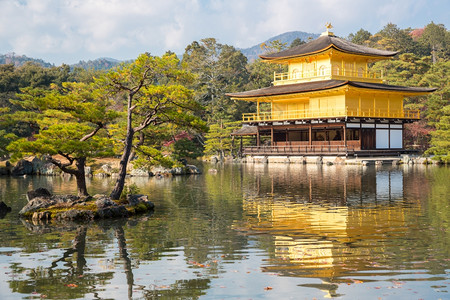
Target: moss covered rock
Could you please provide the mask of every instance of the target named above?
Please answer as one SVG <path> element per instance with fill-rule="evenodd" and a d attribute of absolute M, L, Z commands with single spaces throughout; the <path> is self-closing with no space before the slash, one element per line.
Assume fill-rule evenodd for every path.
<path fill-rule="evenodd" d="M 97 219 L 124 218 L 133 215 L 150 211 L 154 209 L 154 204 L 148 200 L 147 196 L 143 195 L 130 195 L 126 201 L 116 201 L 105 195 L 96 195 L 93 197 L 82 198 L 72 195 L 53 195 L 45 193 L 34 191 L 27 193 L 32 196 L 28 203 L 19 213 L 20 216 L 35 221 L 43 220 L 47 221 L 52 219 L 61 220 L 90 220 Z"/>

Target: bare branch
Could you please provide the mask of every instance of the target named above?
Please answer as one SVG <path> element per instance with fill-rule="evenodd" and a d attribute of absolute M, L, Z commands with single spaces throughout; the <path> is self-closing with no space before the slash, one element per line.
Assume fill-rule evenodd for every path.
<path fill-rule="evenodd" d="M 90 133 L 86 135 L 80 139 L 81 142 L 85 141 L 90 138 L 94 136 L 102 127 L 103 129 L 103 124 L 101 123 L 97 123 L 98 127 L 95 129 Z"/>
<path fill-rule="evenodd" d="M 74 175 L 77 174 L 77 171 L 68 167 L 73 164 L 74 160 L 74 159 L 69 157 L 69 156 L 60 152 L 58 153 L 70 161 L 68 162 L 70 163 L 62 163 L 61 161 L 57 160 L 52 157 L 48 157 L 47 160 L 58 167 L 59 168 L 64 172 Z"/>

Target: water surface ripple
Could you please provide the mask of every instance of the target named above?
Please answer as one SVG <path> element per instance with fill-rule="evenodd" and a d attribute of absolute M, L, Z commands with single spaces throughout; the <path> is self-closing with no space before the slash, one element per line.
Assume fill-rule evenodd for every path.
<path fill-rule="evenodd" d="M 76 193 L 75 180 L 58 177 L 0 177 L 0 200 L 12 207 L 13 211 L 0 220 L 0 299 L 313 299 L 334 297 L 344 299 L 449 299 L 449 229 L 450 215 L 449 168 L 432 166 L 347 166 L 235 164 L 214 165 L 204 164 L 202 175 L 194 176 L 154 178 L 129 178 L 128 183 L 137 185 L 141 193 L 147 194 L 156 205 L 155 213 L 124 220 L 113 220 L 81 224 L 67 223 L 35 224 L 18 219 L 18 212 L 26 203 L 26 191 L 44 186 L 57 194 Z M 110 179 L 88 179 L 88 189 L 91 194 L 110 192 L 114 182 Z"/>

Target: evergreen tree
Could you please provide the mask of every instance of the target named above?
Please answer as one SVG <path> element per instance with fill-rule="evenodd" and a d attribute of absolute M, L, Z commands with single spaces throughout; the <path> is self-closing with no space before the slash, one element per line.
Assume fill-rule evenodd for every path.
<path fill-rule="evenodd" d="M 192 114 L 202 108 L 194 99 L 192 91 L 183 86 L 192 78 L 191 74 L 181 69 L 179 61 L 175 55 L 167 54 L 161 57 L 152 56 L 148 54 L 142 54 L 134 62 L 123 64 L 118 68 L 109 72 L 97 80 L 97 84 L 105 94 L 109 95 L 115 99 L 124 100 L 121 104 L 126 115 L 126 130 L 124 136 L 122 155 L 120 160 L 119 175 L 111 195 L 111 199 L 119 199 L 124 187 L 127 168 L 137 134 L 145 138 L 145 130 L 152 126 L 156 127 L 166 124 L 171 123 L 203 129 L 205 125 Z M 153 157 L 160 154 L 154 148 L 143 145 L 139 148 L 143 155 Z"/>
<path fill-rule="evenodd" d="M 371 35 L 372 36 L 370 32 L 361 28 L 361 29 L 356 32 L 355 34 L 351 34 L 348 36 L 348 40 L 349 40 L 353 43 L 361 45 L 365 45 L 370 39 Z"/>
<path fill-rule="evenodd" d="M 419 39 L 419 42 L 428 48 L 431 53 L 432 57 L 432 62 L 436 63 L 439 61 L 448 60 L 450 57 L 450 33 L 443 24 L 436 24 L 432 22 L 426 26 L 422 34 Z"/>
<path fill-rule="evenodd" d="M 182 62 L 184 67 L 195 75 L 195 80 L 190 86 L 195 92 L 195 99 L 205 106 L 206 112 L 205 119 L 210 123 L 218 122 L 220 120 L 240 120 L 242 112 L 247 108 L 246 103 L 231 100 L 224 94 L 228 92 L 242 91 L 245 85 L 248 81 L 248 73 L 246 68 L 247 62 L 246 58 L 242 53 L 231 46 L 219 44 L 214 38 L 203 39 L 199 42 L 195 41 L 186 47 Z"/>
<path fill-rule="evenodd" d="M 442 160 L 446 163 L 450 163 L 450 105 L 446 105 L 442 110 L 443 115 L 438 123 L 436 123 L 436 131 L 431 133 L 432 137 L 430 142 L 431 146 L 425 153 L 436 155 L 436 159 Z"/>
<path fill-rule="evenodd" d="M 289 47 L 290 48 L 296 47 L 302 45 L 307 43 L 299 38 L 295 38 L 291 43 Z"/>
<path fill-rule="evenodd" d="M 27 155 L 36 155 L 41 156 L 58 167 L 64 172 L 74 175 L 77 182 L 78 195 L 84 197 L 89 195 L 86 187 L 85 176 L 85 167 L 87 159 L 113 155 L 112 148 L 112 142 L 105 132 L 107 125 L 113 121 L 119 115 L 111 109 L 109 100 L 103 97 L 90 85 L 79 83 L 63 83 L 61 88 L 55 85 L 49 90 L 37 88 L 25 88 L 19 96 L 21 100 L 16 103 L 27 111 L 27 121 L 38 125 L 39 133 L 34 134 L 31 139 L 23 138 L 12 142 L 6 149 L 13 154 L 13 159 L 17 159 Z M 11 119 L 23 119 L 24 113 L 20 111 L 9 115 Z"/>

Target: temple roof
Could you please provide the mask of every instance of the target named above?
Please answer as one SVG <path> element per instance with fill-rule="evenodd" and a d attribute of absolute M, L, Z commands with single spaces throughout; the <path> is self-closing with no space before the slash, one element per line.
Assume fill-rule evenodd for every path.
<path fill-rule="evenodd" d="M 256 126 L 252 126 L 244 125 L 244 126 L 236 130 L 229 135 L 236 136 L 244 136 L 253 135 L 257 135 L 257 128 Z"/>
<path fill-rule="evenodd" d="M 332 48 L 348 53 L 363 55 L 377 56 L 382 57 L 390 57 L 396 55 L 397 52 L 381 50 L 367 47 L 349 42 L 349 41 L 342 39 L 332 35 L 324 35 L 312 41 L 280 52 L 269 54 L 260 55 L 261 58 L 265 60 L 277 60 L 286 58 L 290 58 L 309 55 L 319 53 Z"/>
<path fill-rule="evenodd" d="M 345 86 L 347 85 L 359 88 L 388 91 L 404 92 L 410 94 L 430 93 L 436 90 L 435 88 L 410 87 L 390 85 L 378 83 L 359 82 L 343 80 L 325 80 L 323 81 L 318 81 L 294 84 L 282 85 L 273 86 L 259 89 L 236 93 L 228 93 L 226 95 L 236 99 L 243 98 L 253 98 L 271 96 L 301 93 L 331 89 Z"/>

